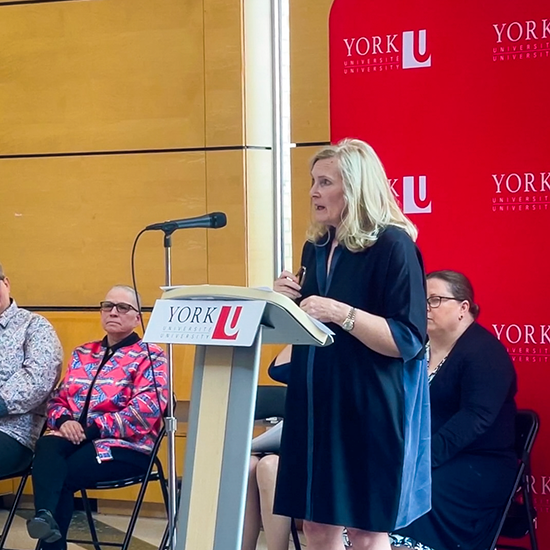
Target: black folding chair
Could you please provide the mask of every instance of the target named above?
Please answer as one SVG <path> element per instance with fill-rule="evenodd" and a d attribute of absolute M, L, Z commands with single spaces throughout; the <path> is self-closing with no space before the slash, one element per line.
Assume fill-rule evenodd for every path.
<path fill-rule="evenodd" d="M 31 464 L 25 468 L 25 469 L 7 476 L 0 477 L 0 481 L 21 477 L 18 488 L 15 494 L 13 503 L 12 504 L 2 531 L 0 535 L 0 550 L 4 550 L 6 541 L 12 524 L 16 514 L 17 509 L 23 493 L 24 488 L 31 473 Z"/>
<path fill-rule="evenodd" d="M 71 542 L 77 544 L 93 544 L 95 550 L 101 550 L 101 546 L 112 546 L 119 547 L 123 550 L 128 550 L 132 536 L 146 492 L 149 483 L 156 480 L 160 485 L 165 507 L 168 515 L 168 504 L 169 500 L 166 480 L 161 462 L 158 457 L 158 453 L 161 442 L 165 434 L 165 429 L 162 428 L 153 448 L 149 465 L 146 471 L 142 475 L 106 482 L 99 482 L 93 486 L 80 490 L 83 505 L 86 515 L 92 540 L 67 539 L 67 542 Z M 99 490 L 125 488 L 137 484 L 141 485 L 130 519 L 123 542 L 109 542 L 99 541 L 92 514 L 91 504 L 86 490 Z"/>
<path fill-rule="evenodd" d="M 530 478 L 531 474 L 530 461 L 531 451 L 539 429 L 539 418 L 536 412 L 526 409 L 517 411 L 516 422 L 516 431 L 515 446 L 519 461 L 517 474 L 508 502 L 504 508 L 500 522 L 490 550 L 500 549 L 527 550 L 524 546 L 518 546 L 498 544 L 498 539 L 502 537 L 518 539 L 529 535 L 531 550 L 539 550 L 536 535 L 536 516 L 530 488 Z"/>
<path fill-rule="evenodd" d="M 257 394 L 255 412 L 255 420 L 261 420 L 271 418 L 284 418 L 286 394 L 286 386 L 280 386 L 260 385 L 257 389 Z M 295 521 L 292 517 L 291 522 L 291 534 L 295 550 L 301 550 L 301 546 Z"/>
<path fill-rule="evenodd" d="M 286 386 L 278 386 L 260 385 L 257 389 L 257 393 L 254 420 L 260 420 L 270 418 L 283 418 L 285 412 L 286 390 L 287 390 Z"/>

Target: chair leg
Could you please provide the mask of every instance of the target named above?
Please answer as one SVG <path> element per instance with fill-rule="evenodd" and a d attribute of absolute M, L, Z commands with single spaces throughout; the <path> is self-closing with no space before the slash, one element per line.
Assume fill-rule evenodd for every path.
<path fill-rule="evenodd" d="M 296 525 L 294 518 L 291 518 L 291 533 L 293 542 L 295 549 L 296 550 L 301 550 L 301 545 Z"/>
<path fill-rule="evenodd" d="M 531 505 L 532 501 L 531 496 L 529 489 L 528 480 L 526 479 L 523 484 L 523 497 L 525 505 L 529 529 L 529 533 L 531 548 L 531 550 L 538 550 L 538 544 L 536 536 L 534 519 L 532 513 L 532 509 Z"/>
<path fill-rule="evenodd" d="M 100 542 L 98 538 L 92 513 L 89 499 L 87 493 L 85 489 L 81 489 L 81 494 L 83 505 L 86 515 L 92 540 L 92 543 L 95 549 L 96 550 L 101 550 Z"/>
<path fill-rule="evenodd" d="M 168 523 L 165 528 L 163 536 L 159 545 L 158 550 L 166 550 L 166 549 L 168 545 L 169 532 L 169 528 Z"/>
<path fill-rule="evenodd" d="M 17 508 L 30 473 L 30 471 L 21 478 L 12 506 L 0 537 L 0 550 L 3 549 L 11 527 L 14 518 L 17 510 Z"/>
<path fill-rule="evenodd" d="M 138 519 L 141 508 L 145 495 L 148 486 L 149 480 L 147 476 L 141 485 L 138 495 L 127 529 L 123 542 L 121 546 L 121 550 L 127 550 L 130 544 L 134 529 Z"/>
<path fill-rule="evenodd" d="M 164 475 L 162 465 L 159 460 L 158 463 L 156 463 L 158 475 L 158 480 L 160 485 L 167 514 L 169 513 L 169 500 L 168 487 L 168 483 Z M 177 495 L 179 495 L 179 486 L 177 489 Z M 177 498 L 179 505 L 179 497 L 178 500 Z"/>

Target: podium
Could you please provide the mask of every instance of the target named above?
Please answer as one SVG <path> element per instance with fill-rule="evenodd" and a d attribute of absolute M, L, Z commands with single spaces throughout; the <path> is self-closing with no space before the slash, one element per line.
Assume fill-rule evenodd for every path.
<path fill-rule="evenodd" d="M 225 286 L 200 285 L 168 288 L 156 303 L 144 337 L 148 342 L 196 345 L 183 480 L 176 523 L 175 547 L 179 550 L 240 550 L 241 544 L 260 355 L 261 343 L 326 346 L 333 342 L 330 331 L 303 312 L 291 299 L 270 290 Z"/>

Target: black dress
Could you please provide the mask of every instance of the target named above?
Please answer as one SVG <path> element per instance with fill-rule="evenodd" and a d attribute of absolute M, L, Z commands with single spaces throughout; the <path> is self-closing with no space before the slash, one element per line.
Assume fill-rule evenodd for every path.
<path fill-rule="evenodd" d="M 514 437 L 516 378 L 514 366 L 503 345 L 490 333 L 475 322 L 459 338 L 444 364 L 434 377 L 430 386 L 432 429 L 432 511 L 398 532 L 437 550 L 487 550 L 494 536 L 502 510 L 510 493 L 517 468 L 517 459 L 514 449 Z"/>
<path fill-rule="evenodd" d="M 307 269 L 302 289 L 303 297 L 314 295 L 326 296 L 387 319 L 402 358 L 391 358 L 375 352 L 338 326 L 328 325 L 335 333 L 334 344 L 325 348 L 293 346 L 274 513 L 317 522 L 383 532 L 406 525 L 427 511 L 430 506 L 429 405 L 424 349 L 426 331 L 426 299 L 422 261 L 416 246 L 404 231 L 391 226 L 383 231 L 374 245 L 361 252 L 352 253 L 340 245 L 335 249 L 328 277 L 327 264 L 330 240 L 323 246 L 306 243 L 301 262 Z"/>

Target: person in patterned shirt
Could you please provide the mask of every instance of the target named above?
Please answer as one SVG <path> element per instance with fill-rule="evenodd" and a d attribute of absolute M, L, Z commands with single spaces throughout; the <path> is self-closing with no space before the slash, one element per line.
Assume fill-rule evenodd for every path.
<path fill-rule="evenodd" d="M 36 515 L 27 521 L 27 529 L 31 538 L 42 539 L 42 550 L 60 550 L 66 548 L 66 536 L 72 518 L 74 492 L 99 482 L 140 475 L 146 470 L 154 444 L 162 426 L 162 415 L 167 403 L 167 361 L 162 349 L 151 343 L 148 347 L 134 331 L 140 322 L 138 297 L 131 287 L 117 285 L 110 290 L 100 304 L 101 320 L 106 335 L 102 340 L 84 344 L 73 351 L 65 377 L 48 404 L 47 421 L 48 432 L 38 440 L 32 474 Z"/>
<path fill-rule="evenodd" d="M 10 294 L 10 282 L 0 264 L 0 476 L 6 476 L 21 471 L 31 463 L 34 447 L 44 423 L 47 401 L 60 376 L 63 355 L 61 345 L 53 327 L 44 317 L 18 307 Z"/>

